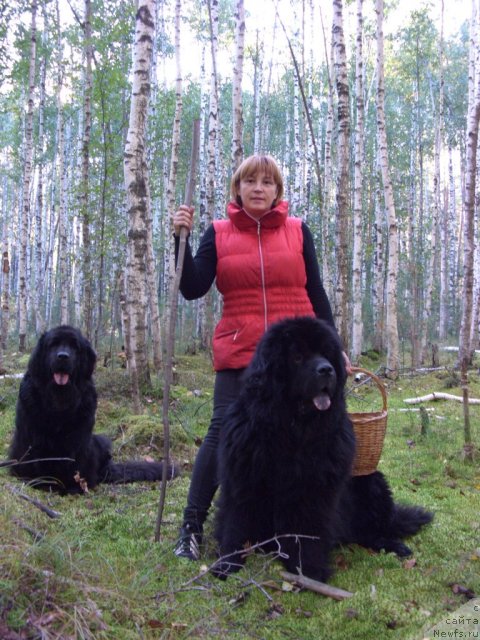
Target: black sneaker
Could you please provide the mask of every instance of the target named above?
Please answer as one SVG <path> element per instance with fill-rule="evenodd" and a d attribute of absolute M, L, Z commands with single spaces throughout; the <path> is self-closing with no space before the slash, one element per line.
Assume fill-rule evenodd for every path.
<path fill-rule="evenodd" d="M 200 545 L 202 541 L 202 536 L 200 532 L 190 524 L 186 524 L 180 528 L 180 536 L 174 548 L 174 552 L 176 556 L 186 558 L 193 561 L 199 560 L 200 556 Z"/>

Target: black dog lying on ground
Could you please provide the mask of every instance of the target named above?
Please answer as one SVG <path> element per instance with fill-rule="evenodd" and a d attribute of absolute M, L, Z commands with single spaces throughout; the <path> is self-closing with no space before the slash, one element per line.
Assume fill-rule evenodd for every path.
<path fill-rule="evenodd" d="M 31 356 L 26 373 L 21 381 L 16 412 L 16 425 L 8 457 L 18 463 L 10 466 L 11 474 L 32 482 L 35 487 L 58 490 L 64 493 L 80 493 L 87 489 L 92 489 L 99 483 L 122 483 L 138 481 L 154 481 L 162 478 L 163 462 L 151 463 L 143 461 L 112 462 L 111 443 L 107 437 L 93 434 L 97 401 L 97 394 L 92 377 L 96 361 L 96 355 L 87 339 L 76 329 L 65 324 L 52 329 L 42 335 Z M 169 465 L 168 478 L 177 476 L 177 468 Z"/>
<path fill-rule="evenodd" d="M 338 338 L 330 326 L 313 318 L 296 318 L 278 323 L 270 328 L 259 343 L 238 398 L 229 411 L 222 429 L 219 452 L 220 496 L 217 514 L 216 536 L 219 543 L 220 558 L 212 569 L 222 579 L 245 564 L 245 547 L 267 541 L 261 548 L 278 554 L 288 571 L 324 581 L 330 576 L 329 558 L 332 548 L 339 543 L 357 543 L 376 550 L 384 549 L 405 557 L 412 552 L 400 539 L 415 533 L 433 518 L 432 514 L 419 507 L 403 506 L 394 503 L 387 481 L 379 471 L 367 476 L 351 477 L 355 448 L 355 435 L 346 411 L 344 392 L 346 377 L 345 366 Z"/>

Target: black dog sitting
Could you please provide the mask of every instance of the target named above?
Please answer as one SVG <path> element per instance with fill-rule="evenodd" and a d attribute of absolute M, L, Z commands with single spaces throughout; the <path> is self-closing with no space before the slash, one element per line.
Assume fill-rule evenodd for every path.
<path fill-rule="evenodd" d="M 229 411 L 222 428 L 219 452 L 220 496 L 217 514 L 216 536 L 219 543 L 220 558 L 213 568 L 215 575 L 223 578 L 242 567 L 245 561 L 245 548 L 258 543 L 265 550 L 279 554 L 287 570 L 323 581 L 330 575 L 329 557 L 334 544 L 354 542 L 378 550 L 392 551 L 401 556 L 410 554 L 410 550 L 400 539 L 417 532 L 433 515 L 419 507 L 401 506 L 393 501 L 386 479 L 380 472 L 360 477 L 351 477 L 355 448 L 354 432 L 346 410 L 344 394 L 346 370 L 338 337 L 329 325 L 313 318 L 296 318 L 278 323 L 270 328 L 259 343 L 238 398 Z"/>
<path fill-rule="evenodd" d="M 97 394 L 92 377 L 96 361 L 96 355 L 87 339 L 77 329 L 63 324 L 43 334 L 32 353 L 27 369 L 20 386 L 16 412 L 16 425 L 8 457 L 15 462 L 10 468 L 12 474 L 26 480 L 32 481 L 35 487 L 58 490 L 64 493 L 80 493 L 87 489 L 92 489 L 99 483 L 119 483 L 139 481 L 154 481 L 162 478 L 163 462 L 151 463 L 143 461 L 112 462 L 111 443 L 107 437 L 93 434 L 97 401 Z M 172 479 L 177 473 L 175 466 L 168 465 L 168 477 Z"/>

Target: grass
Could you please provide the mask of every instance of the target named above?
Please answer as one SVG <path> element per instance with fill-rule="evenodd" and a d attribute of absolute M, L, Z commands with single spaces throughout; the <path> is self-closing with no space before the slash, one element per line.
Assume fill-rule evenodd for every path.
<path fill-rule="evenodd" d="M 105 485 L 85 496 L 64 497 L 39 492 L 10 477 L 4 469 L 0 471 L 0 638 L 46 639 L 86 639 L 105 640 L 206 638 L 261 639 L 417 639 L 475 594 L 480 595 L 480 466 L 462 460 L 462 404 L 454 402 L 430 403 L 426 433 L 422 434 L 421 413 L 405 410 L 404 399 L 437 390 L 462 395 L 448 372 L 403 377 L 388 384 L 389 410 L 387 435 L 380 465 L 390 481 L 396 499 L 425 506 L 435 512 L 435 522 L 410 541 L 414 556 L 403 562 L 391 554 L 375 554 L 354 545 L 338 549 L 332 558 L 337 570 L 331 584 L 355 592 L 352 598 L 339 602 L 285 585 L 279 572 L 283 569 L 277 559 L 258 555 L 249 558 L 245 570 L 223 583 L 202 571 L 216 556 L 209 523 L 207 527 L 204 565 L 176 559 L 172 552 L 188 491 L 189 475 L 199 440 L 207 429 L 210 414 L 213 377 L 208 363 L 200 356 L 178 357 L 177 382 L 172 391 L 171 449 L 185 473 L 169 484 L 159 544 L 153 540 L 159 496 L 158 486 L 139 484 L 123 486 Z M 100 398 L 96 430 L 113 436 L 116 457 L 162 456 L 161 382 L 146 396 L 143 416 L 133 416 L 125 371 L 99 368 L 96 377 Z M 19 380 L 0 380 L 0 458 L 6 459 Z M 366 410 L 378 400 L 378 392 L 373 385 L 364 385 L 349 397 L 350 410 Z M 18 495 L 19 491 L 60 513 L 59 518 L 51 518 Z M 470 406 L 474 437 L 478 444 L 480 406 Z M 471 373 L 471 396 L 480 397 L 479 375 Z M 22 370 L 26 361 L 11 358 L 11 370 Z"/>

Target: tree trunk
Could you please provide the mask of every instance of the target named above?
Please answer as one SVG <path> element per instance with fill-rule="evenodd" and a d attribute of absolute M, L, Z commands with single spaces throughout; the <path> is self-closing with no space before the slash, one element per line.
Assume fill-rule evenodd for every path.
<path fill-rule="evenodd" d="M 181 126 L 181 120 L 183 105 L 182 99 L 183 87 L 183 83 L 181 69 L 181 47 L 180 32 L 181 4 L 180 0 L 176 0 L 175 21 L 175 50 L 176 72 L 175 99 L 175 110 L 172 135 L 170 167 L 168 184 L 167 189 L 167 211 L 169 215 L 176 210 L 176 188 L 178 169 Z M 170 219 L 167 226 L 170 232 L 168 234 L 168 275 L 166 292 L 172 291 L 175 272 L 175 267 L 172 235 L 173 231 Z M 167 295 L 166 302 L 164 309 L 164 315 L 165 319 L 169 318 L 171 314 L 170 310 L 171 300 L 169 295 Z"/>
<path fill-rule="evenodd" d="M 434 290 L 434 284 L 437 278 L 435 271 L 435 263 L 437 256 L 437 244 L 436 240 L 439 227 L 441 207 L 441 174 L 440 170 L 441 162 L 441 151 L 443 135 L 443 95 L 444 85 L 443 62 L 443 1 L 442 3 L 441 24 L 439 50 L 440 71 L 439 72 L 439 91 L 438 106 L 435 121 L 435 140 L 434 163 L 434 183 L 433 196 L 434 200 L 432 220 L 431 248 L 430 263 L 427 269 L 427 281 L 424 302 L 422 324 L 421 353 L 421 362 L 423 363 L 427 360 L 428 344 L 428 328 L 432 309 Z M 433 89 L 432 91 L 432 104 L 434 104 Z"/>
<path fill-rule="evenodd" d="M 43 295 L 44 285 L 42 227 L 44 200 L 44 180 L 43 161 L 38 162 L 37 193 L 35 209 L 35 216 L 34 239 L 35 245 L 34 258 L 33 301 L 36 334 L 40 335 L 45 329 Z M 42 158 L 45 151 L 45 107 L 46 85 L 46 60 L 42 57 L 40 69 L 39 123 L 38 124 L 38 148 Z M 57 4 L 57 16 L 58 14 L 58 2 Z M 44 16 L 44 21 L 46 25 L 46 19 Z"/>
<path fill-rule="evenodd" d="M 384 79 L 384 51 L 383 28 L 383 0 L 376 0 L 377 26 L 377 125 L 378 148 L 383 186 L 383 192 L 388 223 L 388 254 L 386 296 L 386 338 L 387 354 L 386 375 L 394 380 L 398 377 L 399 363 L 399 343 L 397 313 L 397 286 L 398 264 L 398 231 L 392 184 L 390 176 L 389 166 L 384 104 L 385 100 Z"/>
<path fill-rule="evenodd" d="M 469 73 L 469 99 L 467 119 L 467 142 L 465 171 L 464 232 L 463 277 L 462 314 L 459 345 L 459 360 L 461 368 L 463 393 L 466 400 L 464 404 L 464 452 L 467 457 L 473 457 L 473 447 L 470 420 L 468 409 L 468 369 L 470 354 L 470 331 L 472 315 L 472 306 L 474 271 L 474 231 L 477 150 L 480 115 L 480 70 L 477 56 L 473 74 Z M 469 46 L 478 52 L 479 43 L 478 38 L 478 17 L 476 9 L 475 0 L 472 1 L 471 38 Z"/>
<path fill-rule="evenodd" d="M 92 264 L 90 232 L 91 217 L 89 207 L 89 174 L 92 109 L 91 105 L 93 80 L 92 67 L 93 50 L 92 43 L 91 10 L 91 0 L 84 0 L 85 4 L 84 37 L 85 64 L 84 77 L 83 129 L 82 134 L 80 193 L 79 198 L 80 214 L 82 229 L 82 311 L 85 334 L 89 339 L 93 339 L 93 315 Z"/>
<path fill-rule="evenodd" d="M 356 60 L 355 84 L 356 88 L 356 108 L 355 153 L 354 178 L 354 216 L 352 286 L 353 309 L 352 314 L 352 340 L 350 350 L 350 356 L 353 363 L 358 362 L 361 353 L 363 333 L 362 308 L 363 293 L 362 288 L 362 264 L 363 260 L 362 223 L 363 170 L 364 140 L 363 55 L 363 0 L 357 0 Z"/>
<path fill-rule="evenodd" d="M 336 228 L 337 269 L 338 269 L 335 300 L 335 317 L 337 329 L 346 348 L 348 347 L 348 313 L 347 309 L 348 295 L 348 227 L 349 205 L 349 142 L 350 128 L 349 105 L 349 93 L 343 25 L 343 0 L 333 0 L 333 38 L 335 57 L 335 72 L 338 106 L 337 171 L 336 199 L 337 205 Z"/>
<path fill-rule="evenodd" d="M 217 64 L 218 42 L 218 25 L 219 21 L 218 6 L 218 0 L 208 0 L 209 21 L 210 25 L 211 56 L 212 62 L 210 90 L 210 100 L 208 130 L 207 165 L 206 198 L 205 227 L 215 218 L 215 190 L 216 168 L 216 149 L 218 137 L 218 87 Z M 206 350 L 210 350 L 214 322 L 213 305 L 213 295 L 211 291 L 205 296 L 204 315 L 204 322 L 201 328 L 201 347 Z"/>
<path fill-rule="evenodd" d="M 3 243 L 2 268 L 2 280 L 1 303 L 1 311 L 0 344 L 2 351 L 7 348 L 8 333 L 9 329 L 10 309 L 10 267 L 8 245 L 5 237 Z"/>
<path fill-rule="evenodd" d="M 26 346 L 28 297 L 27 268 L 28 253 L 27 249 L 30 218 L 30 189 L 33 172 L 33 114 L 35 83 L 36 46 L 37 31 L 36 26 L 37 0 L 31 0 L 31 22 L 30 37 L 31 43 L 29 69 L 29 81 L 25 125 L 25 132 L 22 197 L 21 204 L 22 208 L 20 230 L 20 244 L 18 262 L 18 285 L 19 307 L 19 352 L 25 351 Z"/>
<path fill-rule="evenodd" d="M 148 300 L 146 281 L 146 267 L 148 235 L 147 227 L 150 211 L 149 175 L 147 166 L 145 145 L 148 104 L 150 92 L 150 72 L 153 46 L 155 6 L 154 0 L 145 0 L 140 2 L 136 17 L 136 22 L 133 65 L 133 77 L 130 116 L 124 156 L 124 174 L 129 222 L 126 290 L 130 329 L 131 359 L 129 363 L 133 385 L 137 379 L 140 385 L 150 384 L 146 339 L 147 330 L 146 315 Z"/>
<path fill-rule="evenodd" d="M 235 11 L 235 60 L 233 72 L 232 101 L 233 126 L 232 137 L 232 156 L 231 160 L 232 174 L 237 169 L 243 158 L 243 107 L 242 92 L 244 49 L 245 25 L 245 17 L 244 0 L 237 0 Z"/>

